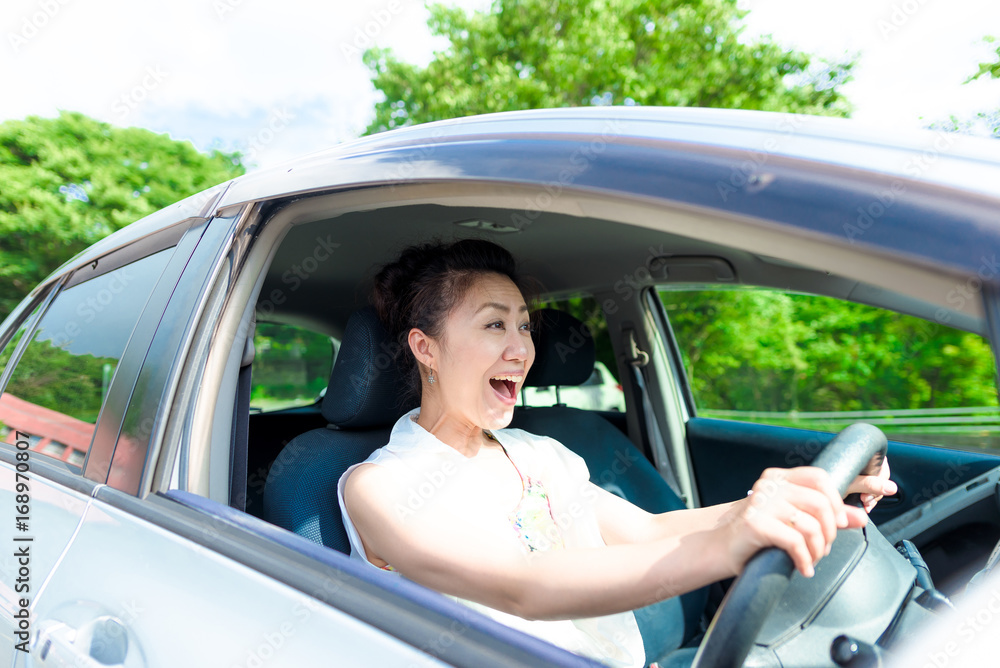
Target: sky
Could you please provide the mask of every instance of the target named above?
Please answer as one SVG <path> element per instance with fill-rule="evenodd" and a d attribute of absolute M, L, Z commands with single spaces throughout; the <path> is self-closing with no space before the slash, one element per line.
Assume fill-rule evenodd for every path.
<path fill-rule="evenodd" d="M 392 48 L 401 59 L 422 65 L 447 44 L 429 34 L 425 5 L 419 0 L 282 0 L 4 0 L 0 12 L 0 76 L 7 86 L 0 100 L 0 121 L 33 115 L 54 116 L 61 110 L 78 111 L 119 126 L 139 126 L 193 142 L 200 149 L 242 150 L 252 167 L 270 166 L 359 136 L 371 119 L 377 95 L 359 55 L 370 44 Z M 747 11 L 745 37 L 769 35 L 780 44 L 836 60 L 850 54 L 858 58 L 855 79 L 842 89 L 854 106 L 854 119 L 873 126 L 920 128 L 954 115 L 963 118 L 1000 108 L 1000 81 L 984 80 L 962 84 L 992 52 L 982 39 L 991 33 L 1000 39 L 1000 2 L 989 0 L 846 0 L 824 4 L 814 0 L 739 0 Z M 467 10 L 488 8 L 490 0 L 449 0 Z"/>

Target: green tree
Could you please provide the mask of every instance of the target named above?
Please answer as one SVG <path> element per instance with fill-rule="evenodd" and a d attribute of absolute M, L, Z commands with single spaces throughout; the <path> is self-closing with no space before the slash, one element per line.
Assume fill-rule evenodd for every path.
<path fill-rule="evenodd" d="M 238 154 L 200 153 L 191 144 L 136 128 L 117 128 L 77 113 L 62 112 L 57 118 L 32 117 L 0 124 L 0 321 L 5 317 L 31 288 L 69 258 L 96 241 L 138 219 L 190 195 L 243 173 Z"/>
<path fill-rule="evenodd" d="M 962 118 L 952 115 L 947 121 L 931 123 L 931 128 L 952 132 L 977 135 L 987 134 L 995 138 L 1000 138 L 1000 108 L 989 111 L 980 112 L 970 117 Z M 1000 79 L 1000 46 L 996 46 L 995 58 L 979 64 L 977 72 L 970 76 L 964 83 L 968 83 L 984 77 Z M 996 39 L 988 36 L 983 40 L 988 44 L 996 43 Z"/>
<path fill-rule="evenodd" d="M 26 401 L 90 423 L 96 423 L 104 396 L 104 378 L 109 380 L 119 360 L 112 357 L 96 357 L 90 354 L 77 355 L 44 341 L 28 346 L 19 361 L 12 381 L 5 392 Z M 9 354 L 4 351 L 0 356 L 0 370 L 5 365 Z"/>
<path fill-rule="evenodd" d="M 700 408 L 751 411 L 833 411 L 996 406 L 993 357 L 988 343 L 980 336 L 891 311 L 825 297 L 766 290 L 666 291 L 660 292 L 679 345 L 695 399 Z"/>
<path fill-rule="evenodd" d="M 367 132 L 378 132 L 400 126 L 481 113 L 533 108 L 607 104 L 721 107 L 847 116 L 850 107 L 838 88 L 849 79 L 852 62 L 823 63 L 804 53 L 786 49 L 769 39 L 747 40 L 742 37 L 744 11 L 738 8 L 736 0 L 495 0 L 489 11 L 471 13 L 437 4 L 430 7 L 432 34 L 447 38 L 451 44 L 424 68 L 399 61 L 390 50 L 374 48 L 363 54 L 376 88 L 385 95 Z"/>
<path fill-rule="evenodd" d="M 983 77 L 989 77 L 995 79 L 1000 79 L 1000 46 L 997 46 L 995 53 L 995 59 L 979 64 L 978 72 L 967 81 L 971 81 Z M 991 130 L 992 137 L 1000 138 L 1000 108 L 989 112 L 980 113 L 977 118 L 982 122 L 986 123 Z M 992 37 L 988 37 L 984 40 L 989 43 L 993 43 L 997 40 Z"/>
<path fill-rule="evenodd" d="M 979 64 L 978 72 L 971 76 L 966 82 L 967 83 L 985 76 L 992 78 L 1000 78 L 1000 45 L 998 45 L 995 52 L 996 59 L 983 63 Z M 997 41 L 995 37 L 987 36 L 984 41 L 991 44 Z"/>

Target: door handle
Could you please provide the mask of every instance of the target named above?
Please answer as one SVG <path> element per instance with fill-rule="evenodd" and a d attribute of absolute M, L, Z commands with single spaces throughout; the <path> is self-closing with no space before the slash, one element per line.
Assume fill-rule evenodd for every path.
<path fill-rule="evenodd" d="M 85 668 L 125 667 L 129 652 L 128 631 L 119 619 L 108 615 L 92 619 L 77 630 L 60 621 L 48 620 L 40 624 L 32 645 L 34 664 L 46 668 L 78 667 Z M 129 660 L 128 665 L 143 665 L 141 658 L 138 663 Z"/>

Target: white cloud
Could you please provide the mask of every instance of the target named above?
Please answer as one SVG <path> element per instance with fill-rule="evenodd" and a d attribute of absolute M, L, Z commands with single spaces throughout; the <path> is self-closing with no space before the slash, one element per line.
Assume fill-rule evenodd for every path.
<path fill-rule="evenodd" d="M 991 31 L 1000 38 L 1000 5 L 993 0 L 843 0 L 835 4 L 805 2 L 798 0 L 744 0 L 739 6 L 752 10 L 747 18 L 748 34 L 771 34 L 782 44 L 835 59 L 851 53 L 860 53 L 854 81 L 842 88 L 856 108 L 853 118 L 872 125 L 922 127 L 951 115 L 970 116 L 977 112 L 1000 108 L 1000 81 L 980 81 L 966 85 L 962 84 L 991 53 L 981 40 Z"/>

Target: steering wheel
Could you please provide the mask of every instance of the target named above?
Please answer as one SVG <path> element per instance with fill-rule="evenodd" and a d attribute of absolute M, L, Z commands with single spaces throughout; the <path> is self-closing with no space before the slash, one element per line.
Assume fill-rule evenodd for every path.
<path fill-rule="evenodd" d="M 794 568 L 792 560 L 785 551 L 774 547 L 761 550 L 750 559 L 725 596 L 696 654 L 692 668 L 737 668 L 743 664 L 764 624 L 788 586 Z M 842 430 L 823 450 L 811 464 L 828 472 L 842 497 L 850 484 L 862 471 L 877 472 L 886 453 L 887 441 L 881 430 L 869 424 L 857 423 Z"/>

